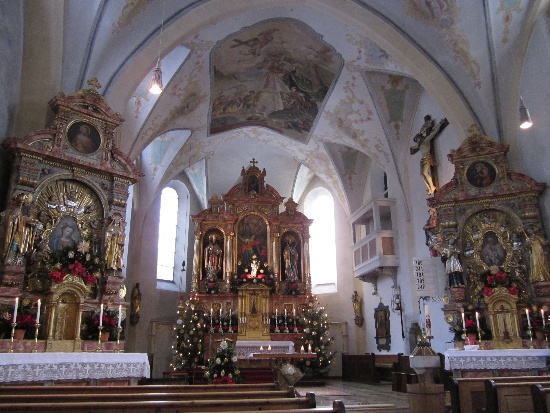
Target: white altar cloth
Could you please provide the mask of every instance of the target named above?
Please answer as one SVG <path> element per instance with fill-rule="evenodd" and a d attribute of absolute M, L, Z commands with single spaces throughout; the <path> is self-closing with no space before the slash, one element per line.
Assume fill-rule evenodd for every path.
<path fill-rule="evenodd" d="M 270 345 L 271 347 L 271 353 L 276 354 L 283 354 L 294 353 L 294 343 L 290 341 L 242 341 L 236 341 L 235 350 L 238 358 L 247 358 L 251 353 L 260 353 L 260 347 L 263 347 L 263 351 L 267 353 Z"/>
<path fill-rule="evenodd" d="M 548 367 L 548 363 L 550 359 L 550 349 L 505 349 L 501 350 L 475 350 L 471 351 L 461 350 L 448 350 L 444 353 L 445 357 L 445 370 L 480 370 L 523 369 L 544 369 Z"/>
<path fill-rule="evenodd" d="M 0 382 L 32 382 L 36 381 L 45 382 L 64 380 L 120 379 L 124 378 L 137 379 L 150 377 L 149 361 L 146 353 L 94 353 L 90 352 L 58 353 L 38 352 L 40 353 L 0 353 Z"/>

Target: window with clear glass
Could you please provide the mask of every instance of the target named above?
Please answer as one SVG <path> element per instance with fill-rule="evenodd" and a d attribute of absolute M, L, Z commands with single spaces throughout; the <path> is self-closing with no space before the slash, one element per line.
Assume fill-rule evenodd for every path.
<path fill-rule="evenodd" d="M 311 278 L 313 290 L 317 293 L 322 292 L 319 288 L 336 285 L 337 278 L 336 263 L 335 227 L 334 212 L 334 203 L 333 198 L 329 191 L 324 188 L 316 188 L 307 195 L 304 205 L 304 210 L 305 214 L 308 218 L 313 219 L 313 223 L 310 227 L 310 262 Z"/>
<path fill-rule="evenodd" d="M 174 281 L 174 269 L 176 245 L 178 216 L 178 195 L 175 189 L 169 187 L 162 189 L 159 221 L 158 254 L 157 263 L 157 279 L 165 281 Z"/>

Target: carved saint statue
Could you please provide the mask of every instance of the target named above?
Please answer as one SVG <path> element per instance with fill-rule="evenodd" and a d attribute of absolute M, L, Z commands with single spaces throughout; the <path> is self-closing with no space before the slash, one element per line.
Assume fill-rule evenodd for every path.
<path fill-rule="evenodd" d="M 204 265 L 206 274 L 208 280 L 215 280 L 222 269 L 223 257 L 223 252 L 222 248 L 218 245 L 217 236 L 216 234 L 211 234 L 209 237 L 209 245 L 205 248 L 204 253 Z"/>
<path fill-rule="evenodd" d="M 526 241 L 527 246 L 530 248 L 530 278 L 532 282 L 550 281 L 550 267 L 547 249 L 548 241 L 542 236 L 536 233 L 536 231 L 532 229 L 527 229 L 528 237 Z"/>
<path fill-rule="evenodd" d="M 123 253 L 125 241 L 125 235 L 123 226 L 121 224 L 121 220 L 119 217 L 115 217 L 107 229 L 105 238 L 106 246 L 106 264 L 107 268 L 117 270 L 122 269 L 123 263 Z"/>

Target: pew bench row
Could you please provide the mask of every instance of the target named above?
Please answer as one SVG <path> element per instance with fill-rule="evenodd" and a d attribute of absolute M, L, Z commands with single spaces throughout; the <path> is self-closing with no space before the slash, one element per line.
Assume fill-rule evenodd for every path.
<path fill-rule="evenodd" d="M 517 377 L 501 377 L 455 378 L 450 391 L 452 408 L 452 413 L 475 413 L 479 412 L 496 413 L 515 413 L 539 411 L 544 411 L 543 397 L 539 396 L 536 403 L 532 387 L 535 385 L 543 389 L 550 388 L 550 377 L 544 376 L 519 376 Z"/>

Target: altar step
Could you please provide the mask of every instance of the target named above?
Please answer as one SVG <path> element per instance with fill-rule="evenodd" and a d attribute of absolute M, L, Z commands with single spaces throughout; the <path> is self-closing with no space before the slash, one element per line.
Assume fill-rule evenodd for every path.
<path fill-rule="evenodd" d="M 251 383 L 273 383 L 275 379 L 274 380 L 273 371 L 269 368 L 241 368 L 240 373 L 244 383 L 250 384 Z"/>

